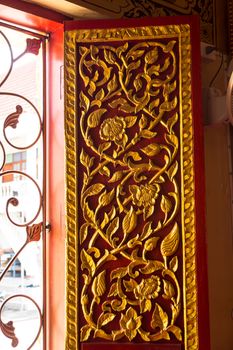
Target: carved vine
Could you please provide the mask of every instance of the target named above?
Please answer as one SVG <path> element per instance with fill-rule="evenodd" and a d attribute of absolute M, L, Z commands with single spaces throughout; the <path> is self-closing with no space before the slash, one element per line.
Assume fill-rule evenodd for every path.
<path fill-rule="evenodd" d="M 175 52 L 177 45 L 177 40 L 160 40 L 119 46 L 101 45 L 80 46 L 78 51 L 80 83 L 84 86 L 79 95 L 80 137 L 85 141 L 80 154 L 83 176 L 79 198 L 84 222 L 79 228 L 81 268 L 83 277 L 81 296 L 82 310 L 85 322 L 81 329 L 81 341 L 99 337 L 108 340 L 118 340 L 125 337 L 131 342 L 136 336 L 145 341 L 170 340 L 171 333 L 177 340 L 182 340 L 182 331 L 177 322 L 181 309 L 181 288 L 178 276 L 179 260 L 177 253 L 180 243 L 179 214 L 179 167 L 177 159 L 179 144 L 177 133 L 179 129 L 179 86 L 177 78 L 178 63 Z M 112 268 L 111 261 L 120 262 L 118 268 Z"/>

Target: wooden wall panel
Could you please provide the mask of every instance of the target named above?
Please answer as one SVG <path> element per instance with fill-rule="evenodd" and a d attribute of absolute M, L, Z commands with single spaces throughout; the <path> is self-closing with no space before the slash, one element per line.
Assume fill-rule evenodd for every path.
<path fill-rule="evenodd" d="M 206 213 L 207 235 L 208 257 L 209 294 L 210 314 L 211 350 L 231 350 L 233 347 L 233 334 L 232 330 L 233 324 L 232 314 L 233 302 L 233 241 L 232 208 L 231 185 L 232 187 L 231 166 L 230 152 L 229 125 L 221 124 L 222 125 L 209 126 L 205 127 L 205 138 L 206 192 Z"/>

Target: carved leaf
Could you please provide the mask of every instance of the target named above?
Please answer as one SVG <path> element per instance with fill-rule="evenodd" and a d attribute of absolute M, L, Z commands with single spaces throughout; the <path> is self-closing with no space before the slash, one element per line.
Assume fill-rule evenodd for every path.
<path fill-rule="evenodd" d="M 141 60 L 139 60 L 135 62 L 136 61 L 134 61 L 128 65 L 127 70 L 127 74 L 129 74 L 129 72 L 133 70 L 137 70 L 140 66 L 141 64 Z"/>
<path fill-rule="evenodd" d="M 119 106 L 119 110 L 126 113 L 131 113 L 135 111 L 135 107 L 130 105 L 127 103 L 124 104 Z"/>
<path fill-rule="evenodd" d="M 95 329 L 94 336 L 94 338 L 98 338 L 97 337 L 104 339 L 108 339 L 108 335 L 101 329 Z"/>
<path fill-rule="evenodd" d="M 131 207 L 130 209 L 124 218 L 122 222 L 122 225 L 123 231 L 125 235 L 128 234 L 133 231 L 136 226 L 137 222 L 137 216 L 132 206 Z"/>
<path fill-rule="evenodd" d="M 170 269 L 174 272 L 176 272 L 178 268 L 178 260 L 177 256 L 174 256 L 171 260 L 169 264 Z"/>
<path fill-rule="evenodd" d="M 87 125 L 91 128 L 94 128 L 98 126 L 100 123 L 101 118 L 102 116 L 106 111 L 106 109 L 104 108 L 100 108 L 102 109 L 98 109 L 89 114 L 87 121 Z"/>
<path fill-rule="evenodd" d="M 138 331 L 139 332 L 141 336 L 144 341 L 150 342 L 151 340 L 149 336 L 150 336 L 150 333 L 149 332 L 145 332 L 144 330 L 140 328 Z"/>
<path fill-rule="evenodd" d="M 141 102 L 136 105 L 135 109 L 135 113 L 137 113 L 145 108 L 148 104 L 150 100 L 150 95 L 148 94 L 146 95 L 145 95 L 143 99 L 142 98 Z"/>
<path fill-rule="evenodd" d="M 141 299 L 140 302 L 140 313 L 145 313 L 143 312 L 151 311 L 151 309 L 152 305 L 151 300 L 147 299 Z"/>
<path fill-rule="evenodd" d="M 114 319 L 116 315 L 112 313 L 102 313 L 99 318 L 97 322 L 97 327 L 100 328 L 105 325 L 109 323 Z"/>
<path fill-rule="evenodd" d="M 164 264 L 160 261 L 153 260 L 155 261 L 151 262 L 153 261 L 150 262 L 144 267 L 140 269 L 140 272 L 144 274 L 151 274 L 158 270 L 162 269 L 164 268 Z"/>
<path fill-rule="evenodd" d="M 131 292 L 138 286 L 137 282 L 133 279 L 128 280 L 130 281 L 124 280 L 123 283 L 126 290 L 126 292 Z"/>
<path fill-rule="evenodd" d="M 175 147 L 178 147 L 178 141 L 179 143 L 177 136 L 172 134 L 168 134 L 170 135 L 165 135 L 165 138 L 167 142 Z"/>
<path fill-rule="evenodd" d="M 178 170 L 178 163 L 177 161 L 173 164 L 172 165 L 167 171 L 168 175 L 168 176 L 170 180 L 171 181 L 172 181 Z"/>
<path fill-rule="evenodd" d="M 115 188 L 113 188 L 112 191 L 108 192 L 105 191 L 105 192 L 101 194 L 101 196 L 99 198 L 99 204 L 101 204 L 103 206 L 108 206 L 106 205 L 110 204 L 114 197 L 115 193 Z"/>
<path fill-rule="evenodd" d="M 163 296 L 165 299 L 169 299 L 173 298 L 175 294 L 175 290 L 171 282 L 167 280 L 164 279 L 163 282 L 164 288 L 164 292 Z"/>
<path fill-rule="evenodd" d="M 124 335 L 124 331 L 119 330 L 121 331 L 114 330 L 113 332 L 112 330 L 112 334 L 113 340 L 114 342 L 121 339 L 121 337 L 122 339 Z"/>
<path fill-rule="evenodd" d="M 111 146 L 111 142 L 104 142 L 100 144 L 98 148 L 98 153 L 100 153 L 101 154 Z"/>
<path fill-rule="evenodd" d="M 151 206 L 146 206 L 143 210 L 143 216 L 144 220 L 145 220 L 151 216 L 154 212 L 154 205 L 149 205 Z"/>
<path fill-rule="evenodd" d="M 167 70 L 171 63 L 170 62 L 170 57 L 169 57 L 165 59 L 164 65 L 160 68 L 160 72 L 163 72 Z M 165 86 L 166 93 L 169 94 L 170 92 L 168 89 L 167 90 Z"/>
<path fill-rule="evenodd" d="M 104 269 L 99 275 L 95 277 L 92 286 L 92 290 L 93 294 L 95 297 L 99 297 L 103 295 L 105 293 L 106 289 L 106 285 L 105 276 L 106 272 Z"/>
<path fill-rule="evenodd" d="M 85 223 L 80 227 L 79 232 L 79 236 L 80 244 L 82 244 L 84 242 L 87 237 L 89 224 Z"/>
<path fill-rule="evenodd" d="M 81 339 L 79 340 L 84 341 L 85 341 L 89 339 L 91 332 L 92 328 L 88 325 L 86 325 L 82 327 L 80 331 L 81 335 Z"/>
<path fill-rule="evenodd" d="M 117 173 L 116 171 L 108 182 L 112 183 L 117 181 L 121 180 L 123 176 L 123 172 L 121 171 L 117 171 Z"/>
<path fill-rule="evenodd" d="M 165 53 L 168 53 L 172 51 L 174 46 L 176 42 L 177 41 L 173 40 L 169 42 L 163 50 Z"/>
<path fill-rule="evenodd" d="M 168 332 L 167 331 L 163 331 L 161 335 L 162 337 L 162 339 L 169 340 L 170 340 L 170 336 Z"/>
<path fill-rule="evenodd" d="M 164 92 L 165 94 L 169 94 L 173 92 L 176 88 L 176 80 L 173 80 L 175 81 L 171 83 L 167 83 L 164 87 Z"/>
<path fill-rule="evenodd" d="M 118 294 L 117 282 L 115 283 L 113 283 L 108 294 L 108 297 L 115 296 L 119 295 Z"/>
<path fill-rule="evenodd" d="M 170 111 L 174 109 L 175 109 L 175 106 L 176 108 L 178 101 L 176 96 L 172 101 L 164 101 L 160 106 L 160 110 L 163 111 Z"/>
<path fill-rule="evenodd" d="M 168 257 L 174 254 L 176 251 L 178 247 L 179 241 L 179 228 L 177 223 L 175 223 L 172 229 L 169 234 L 165 237 L 161 244 L 161 252 L 163 256 Z"/>
<path fill-rule="evenodd" d="M 116 278 L 120 278 L 124 277 L 127 273 L 127 268 L 123 267 L 119 267 L 121 268 L 118 268 L 111 272 L 111 277 L 110 275 L 111 280 L 115 279 Z"/>
<path fill-rule="evenodd" d="M 93 196 L 99 194 L 105 186 L 106 185 L 99 183 L 97 183 L 92 185 L 84 192 L 83 197 L 86 198 L 90 196 Z"/>
<path fill-rule="evenodd" d="M 93 45 L 90 46 L 90 51 L 92 59 L 95 60 L 96 58 L 96 56 L 99 52 L 99 48 L 97 46 Z"/>
<path fill-rule="evenodd" d="M 134 158 L 133 159 L 133 160 L 138 161 L 142 159 L 138 152 L 134 152 L 132 151 L 128 153 L 127 153 L 124 158 L 124 161 L 127 162 L 127 158 L 130 157 Z"/>
<path fill-rule="evenodd" d="M 150 113 L 154 108 L 159 106 L 160 102 L 160 99 L 158 98 L 154 100 L 150 103 L 149 108 Z"/>
<path fill-rule="evenodd" d="M 113 219 L 116 215 L 116 208 L 113 206 L 108 214 L 110 220 L 114 220 Z"/>
<path fill-rule="evenodd" d="M 118 86 L 117 83 L 116 75 L 114 74 L 113 78 L 111 79 L 107 85 L 107 89 L 109 93 L 110 93 L 116 90 L 117 86 Z"/>
<path fill-rule="evenodd" d="M 125 52 L 128 48 L 128 43 L 127 42 L 122 46 L 118 47 L 116 50 L 116 54 L 120 57 L 124 51 Z"/>
<path fill-rule="evenodd" d="M 95 82 L 91 80 L 89 83 L 89 86 L 88 93 L 91 97 L 92 96 L 96 90 L 96 86 Z"/>
<path fill-rule="evenodd" d="M 112 237 L 113 234 L 118 230 L 119 226 L 119 217 L 116 217 L 109 225 L 106 231 L 107 238 L 108 237 Z"/>
<path fill-rule="evenodd" d="M 107 166 L 103 166 L 99 171 L 100 174 L 108 177 L 110 176 L 110 171 L 108 167 Z"/>
<path fill-rule="evenodd" d="M 105 95 L 105 93 L 103 89 L 103 88 L 100 90 L 99 90 L 95 97 L 96 100 L 98 100 L 102 101 Z"/>
<path fill-rule="evenodd" d="M 116 58 L 112 51 L 108 50 L 104 50 L 104 56 L 106 61 L 110 64 L 115 64 L 116 62 Z"/>
<path fill-rule="evenodd" d="M 43 228 L 43 224 L 42 222 L 38 224 L 34 224 L 30 226 L 28 226 L 26 227 L 27 239 L 27 241 L 28 243 L 34 241 L 39 241 L 41 236 L 42 226 Z"/>
<path fill-rule="evenodd" d="M 148 156 L 152 157 L 156 155 L 160 152 L 161 148 L 160 145 L 153 143 L 155 144 L 150 144 L 141 150 L 144 153 Z"/>
<path fill-rule="evenodd" d="M 173 325 L 169 327 L 169 332 L 172 332 L 175 336 L 177 339 L 177 340 L 182 341 L 182 332 L 180 328 L 176 326 Z"/>
<path fill-rule="evenodd" d="M 169 213 L 170 209 L 171 211 L 172 205 L 172 204 L 170 200 L 164 195 L 162 195 L 161 204 L 160 203 L 161 210 L 165 213 Z"/>
<path fill-rule="evenodd" d="M 89 109 L 90 105 L 90 101 L 86 95 L 81 91 L 80 96 L 79 94 L 80 102 L 80 108 L 83 108 L 85 112 Z"/>
<path fill-rule="evenodd" d="M 137 92 L 142 88 L 143 84 L 142 85 L 142 80 L 138 78 L 136 78 L 133 83 L 136 91 Z"/>
<path fill-rule="evenodd" d="M 156 303 L 155 309 L 153 313 L 151 323 L 151 327 L 154 329 L 159 328 L 160 330 L 164 330 L 167 328 L 168 324 L 168 316 L 166 313 L 158 303 Z"/>
<path fill-rule="evenodd" d="M 133 51 L 130 55 L 127 55 L 128 58 L 132 57 L 133 61 L 134 60 L 137 58 L 141 57 L 145 52 L 144 50 L 137 50 Z"/>
<path fill-rule="evenodd" d="M 84 203 L 83 211 L 83 215 L 86 221 L 94 221 L 94 213 L 89 207 L 87 202 Z"/>
<path fill-rule="evenodd" d="M 94 261 L 90 255 L 83 249 L 81 251 L 80 257 L 81 255 L 81 260 L 82 264 L 81 265 L 81 269 L 84 270 L 85 268 L 89 271 L 90 275 L 94 275 L 96 266 L 95 265 Z"/>
<path fill-rule="evenodd" d="M 144 115 L 143 114 L 139 121 L 139 125 L 140 129 L 144 129 L 146 127 L 148 120 L 146 116 Z"/>
<path fill-rule="evenodd" d="M 169 118 L 167 122 L 167 126 L 170 133 L 172 132 L 172 130 L 173 126 L 177 123 L 178 119 L 178 112 L 177 114 L 176 112 L 174 116 Z"/>
<path fill-rule="evenodd" d="M 104 218 L 101 224 L 101 229 L 102 229 L 108 224 L 110 220 L 108 215 L 105 211 L 104 216 Z"/>
<path fill-rule="evenodd" d="M 148 52 L 145 56 L 145 62 L 149 64 L 153 64 L 157 61 L 158 57 L 158 50 L 156 47 L 154 48 Z"/>
<path fill-rule="evenodd" d="M 157 134 L 158 133 L 147 130 L 142 130 L 141 133 L 141 137 L 148 139 L 155 137 Z"/>
<path fill-rule="evenodd" d="M 147 71 L 148 75 L 151 77 L 152 75 L 159 76 L 161 68 L 160 64 L 156 65 L 152 65 Z M 151 86 L 155 87 L 159 86 L 155 84 Z M 159 84 L 160 86 L 160 83 Z"/>
<path fill-rule="evenodd" d="M 154 237 L 149 239 L 145 242 L 144 249 L 147 251 L 151 251 L 156 248 L 158 240 L 159 240 L 159 237 Z"/>
<path fill-rule="evenodd" d="M 88 154 L 85 153 L 84 149 L 82 149 L 80 156 L 80 161 L 82 164 L 83 165 L 87 168 L 89 168 L 91 160 L 91 159 Z"/>
<path fill-rule="evenodd" d="M 127 101 L 123 98 L 119 98 L 114 100 L 110 103 L 109 102 L 109 106 L 112 108 L 116 108 L 124 104 L 127 104 Z"/>
<path fill-rule="evenodd" d="M 130 128 L 131 127 L 135 124 L 137 120 L 137 116 L 128 116 L 124 118 L 125 124 L 126 122 L 126 127 Z"/>
<path fill-rule="evenodd" d="M 153 221 L 150 221 L 146 223 L 143 228 L 142 234 L 140 238 L 142 240 L 148 237 L 149 237 L 152 232 L 151 226 L 152 222 Z"/>

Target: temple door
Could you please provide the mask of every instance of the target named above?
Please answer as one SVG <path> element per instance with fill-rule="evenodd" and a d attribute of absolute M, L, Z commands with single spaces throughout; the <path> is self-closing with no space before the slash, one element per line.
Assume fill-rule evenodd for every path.
<path fill-rule="evenodd" d="M 200 45 L 198 18 L 192 17 L 149 18 L 128 20 L 84 21 L 66 23 L 65 37 L 65 103 L 67 194 L 66 198 L 67 208 L 67 303 L 66 318 L 67 330 L 66 349 L 77 350 L 209 350 L 207 280 L 205 256 L 203 155 L 201 118 Z"/>

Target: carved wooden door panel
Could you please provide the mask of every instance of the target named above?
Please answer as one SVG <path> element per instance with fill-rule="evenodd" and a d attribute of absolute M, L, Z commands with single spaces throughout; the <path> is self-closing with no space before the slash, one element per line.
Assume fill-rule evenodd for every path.
<path fill-rule="evenodd" d="M 66 145 L 67 183 L 67 332 L 66 349 L 99 350 L 112 349 L 149 350 L 209 350 L 207 282 L 205 259 L 204 221 L 203 160 L 200 106 L 199 31 L 197 19 L 192 17 L 134 20 L 82 22 L 71 22 L 66 25 L 65 44 Z"/>

